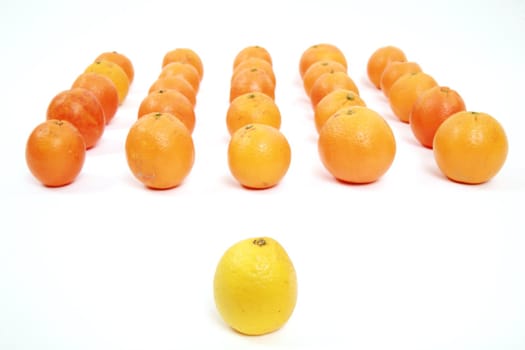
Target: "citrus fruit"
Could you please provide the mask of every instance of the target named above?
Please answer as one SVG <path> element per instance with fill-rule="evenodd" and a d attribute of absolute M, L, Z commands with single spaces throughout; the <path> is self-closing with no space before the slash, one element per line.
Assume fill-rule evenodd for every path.
<path fill-rule="evenodd" d="M 202 80 L 204 70 L 202 61 L 199 55 L 193 50 L 189 48 L 176 48 L 165 53 L 163 58 L 162 67 L 163 67 L 170 63 L 174 62 L 178 62 L 187 63 L 195 67 L 199 74 L 200 80 Z"/>
<path fill-rule="evenodd" d="M 139 118 L 147 114 L 155 112 L 169 113 L 181 120 L 191 134 L 193 131 L 195 126 L 196 120 L 194 108 L 190 101 L 181 93 L 175 90 L 161 90 L 153 91 L 143 98 L 139 106 L 137 116 Z"/>
<path fill-rule="evenodd" d="M 75 87 L 85 88 L 91 91 L 96 96 L 104 111 L 105 123 L 108 124 L 113 118 L 117 111 L 119 104 L 118 92 L 113 82 L 106 76 L 98 73 L 94 73 L 83 73 L 79 75 L 72 85 L 73 89 Z"/>
<path fill-rule="evenodd" d="M 273 99 L 275 98 L 275 86 L 271 78 L 266 71 L 256 68 L 250 68 L 239 71 L 233 78 L 230 85 L 230 102 L 240 95 L 251 92 L 260 92 L 264 93 Z"/>
<path fill-rule="evenodd" d="M 310 97 L 312 88 L 317 79 L 323 74 L 327 73 L 342 72 L 347 72 L 346 67 L 342 64 L 336 61 L 330 61 L 323 60 L 314 63 L 308 68 L 303 77 L 303 84 L 306 95 Z"/>
<path fill-rule="evenodd" d="M 60 92 L 52 98 L 47 108 L 46 119 L 66 120 L 72 123 L 78 130 L 84 138 L 86 149 L 93 148 L 102 136 L 105 128 L 105 123 L 104 111 L 96 96 L 90 90 L 83 88 L 71 88 L 71 89 Z"/>
<path fill-rule="evenodd" d="M 196 93 L 198 93 L 201 79 L 198 70 L 194 66 L 189 63 L 179 62 L 171 62 L 164 66 L 159 74 L 159 78 L 170 76 L 180 76 L 187 80 L 191 85 Z"/>
<path fill-rule="evenodd" d="M 125 143 L 125 149 L 128 166 L 135 177 L 146 186 L 153 189 L 167 189 L 179 186 L 190 172 L 194 162 L 194 145 L 190 132 L 180 120 L 171 114 L 154 112 L 141 117 L 130 127 Z"/>
<path fill-rule="evenodd" d="M 104 60 L 113 62 L 119 65 L 123 69 L 127 76 L 130 84 L 134 81 L 134 67 L 130 59 L 125 55 L 121 53 L 114 51 L 107 51 L 109 52 L 104 52 L 99 55 L 94 61 L 99 61 Z"/>
<path fill-rule="evenodd" d="M 72 183 L 80 172 L 83 166 L 85 158 L 86 148 L 83 137 L 74 125 L 66 120 L 47 120 L 37 126 L 31 133 L 26 144 L 26 162 L 32 175 L 45 186 L 54 187 L 63 186 Z"/>
<path fill-rule="evenodd" d="M 218 312 L 226 324 L 242 334 L 251 335 L 261 335 L 273 332 L 281 328 L 287 323 L 293 312 L 297 301 L 297 278 L 294 266 L 286 251 L 278 241 L 269 237 L 257 237 L 239 241 L 227 249 L 219 261 L 214 276 L 214 298 Z"/>
<path fill-rule="evenodd" d="M 319 155 L 324 166 L 335 178 L 341 181 L 351 183 L 370 183 L 379 179 L 390 167 L 394 159 L 396 151 L 396 144 L 394 136 L 390 127 L 381 115 L 367 107 L 353 106 L 340 110 L 326 121 L 319 133 L 318 144 Z"/>
<path fill-rule="evenodd" d="M 372 54 L 369 58 L 367 64 L 367 74 L 370 81 L 376 88 L 380 89 L 380 80 L 383 73 L 385 69 L 389 64 L 390 62 L 397 61 L 405 61 L 407 60 L 404 52 L 398 47 L 389 45 L 390 46 L 384 46 L 379 48 L 375 51 Z"/>
<path fill-rule="evenodd" d="M 489 114 L 469 111 L 460 111 L 450 116 L 440 125 L 435 134 L 433 142 L 433 152 L 436 163 L 443 174 L 453 181 L 469 184 L 478 184 L 486 182 L 495 176 L 504 165 L 508 151 L 508 143 L 505 131 L 499 122 Z"/>
<path fill-rule="evenodd" d="M 238 52 L 234 59 L 233 68 L 234 68 L 242 62 L 247 59 L 257 57 L 255 58 L 260 58 L 265 60 L 271 64 L 273 64 L 272 58 L 268 50 L 264 47 L 257 45 L 249 46 L 245 47 Z"/>
<path fill-rule="evenodd" d="M 388 64 L 384 70 L 380 80 L 380 87 L 386 97 L 388 97 L 390 92 L 391 87 L 396 80 L 403 75 L 408 73 L 412 73 L 421 72 L 422 70 L 419 64 L 415 62 L 407 61 L 393 61 Z"/>
<path fill-rule="evenodd" d="M 353 91 L 357 94 L 359 94 L 359 90 L 357 86 L 354 82 L 346 72 L 331 72 L 323 74 L 316 80 L 311 89 L 310 93 L 310 97 L 311 103 L 314 108 L 324 96 L 333 91 L 339 89 L 345 89 Z"/>
<path fill-rule="evenodd" d="M 240 184 L 247 188 L 260 189 L 269 188 L 275 186 L 285 175 L 288 170 L 291 160 L 291 150 L 288 142 L 284 135 L 276 128 L 269 125 L 259 124 L 248 124 L 236 130 L 231 137 L 228 147 L 228 164 L 232 175 Z"/>
<path fill-rule="evenodd" d="M 226 122 L 229 133 L 232 134 L 239 128 L 248 124 L 257 123 L 268 125 L 270 125 L 276 128 L 280 128 L 281 122 L 281 116 L 279 108 L 273 99 L 264 93 L 258 92 L 249 92 L 235 98 L 229 105 L 226 116 Z"/>
<path fill-rule="evenodd" d="M 358 94 L 353 91 L 345 89 L 338 89 L 329 93 L 321 99 L 314 109 L 314 116 L 316 129 L 319 131 L 329 117 L 336 113 L 340 109 L 352 106 L 361 106 L 365 107 L 366 105 L 362 98 Z"/>
<path fill-rule="evenodd" d="M 237 65 L 233 71 L 231 80 L 234 80 L 236 75 L 240 72 L 245 69 L 250 69 L 254 68 L 262 70 L 266 72 L 271 78 L 274 85 L 276 84 L 276 77 L 273 68 L 272 64 L 266 60 L 259 58 L 255 57 L 251 57 L 244 60 Z"/>
<path fill-rule="evenodd" d="M 403 122 L 408 123 L 410 115 L 414 104 L 420 95 L 425 91 L 433 87 L 438 85 L 434 78 L 428 74 L 423 72 L 417 72 L 415 73 L 408 73 L 400 77 L 391 87 L 389 97 L 389 103 L 392 110 L 396 117 Z"/>
<path fill-rule="evenodd" d="M 88 65 L 84 72 L 92 72 L 102 74 L 106 76 L 113 81 L 117 90 L 119 98 L 119 104 L 122 104 L 126 97 L 129 91 L 130 82 L 128 77 L 125 71 L 117 64 L 111 61 L 105 60 L 98 60 Z"/>
<path fill-rule="evenodd" d="M 343 65 L 347 69 L 347 61 L 345 56 L 341 49 L 334 45 L 329 43 L 318 43 L 320 44 L 313 45 L 307 48 L 302 54 L 300 59 L 299 68 L 301 79 L 303 77 L 307 69 L 314 63 L 320 61 L 336 61 Z"/>
<path fill-rule="evenodd" d="M 193 87 L 184 77 L 177 75 L 173 75 L 171 76 L 167 76 L 156 79 L 149 88 L 148 93 L 150 93 L 161 90 L 175 90 L 181 93 L 195 106 L 197 98 L 197 94 Z"/>
<path fill-rule="evenodd" d="M 457 112 L 466 110 L 465 104 L 458 92 L 447 87 L 441 86 L 435 86 L 423 92 L 414 104 L 409 117 L 409 121 L 412 132 L 418 141 L 424 146 L 428 148 L 432 148 L 434 135 L 437 129 L 446 118 Z"/>

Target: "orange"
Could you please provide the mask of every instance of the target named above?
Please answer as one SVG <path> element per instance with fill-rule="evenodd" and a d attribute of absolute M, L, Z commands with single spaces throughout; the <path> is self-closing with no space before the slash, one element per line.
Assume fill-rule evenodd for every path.
<path fill-rule="evenodd" d="M 195 106 L 197 98 L 197 94 L 194 89 L 192 85 L 183 77 L 178 75 L 172 75 L 159 78 L 153 82 L 149 89 L 148 93 L 160 90 L 167 90 L 172 89 L 177 91 L 181 93 Z"/>
<path fill-rule="evenodd" d="M 303 85 L 307 96 L 310 96 L 312 87 L 316 81 L 321 75 L 326 73 L 343 72 L 347 72 L 346 67 L 340 63 L 336 61 L 332 61 L 323 60 L 314 63 L 308 68 L 303 77 Z"/>
<path fill-rule="evenodd" d="M 127 162 L 132 174 L 147 187 L 154 189 L 169 189 L 180 185 L 190 172 L 194 163 L 194 143 L 188 130 L 178 118 L 168 113 L 150 113 L 138 119 L 131 127 L 126 138 L 125 147 Z"/>
<path fill-rule="evenodd" d="M 164 67 L 168 64 L 174 62 L 178 62 L 187 63 L 195 67 L 199 74 L 200 79 L 201 81 L 203 76 L 204 70 L 202 61 L 200 57 L 194 50 L 187 48 L 178 48 L 171 50 L 166 53 L 163 58 L 162 67 Z"/>
<path fill-rule="evenodd" d="M 276 77 L 273 68 L 272 64 L 265 60 L 260 58 L 255 57 L 251 57 L 244 60 L 237 65 L 234 70 L 232 74 L 232 80 L 236 78 L 234 77 L 240 72 L 245 69 L 250 69 L 254 68 L 264 70 L 271 78 L 274 85 L 276 84 Z"/>
<path fill-rule="evenodd" d="M 200 84 L 200 76 L 198 70 L 192 65 L 188 63 L 180 62 L 171 62 L 164 66 L 159 74 L 159 78 L 163 78 L 169 76 L 181 76 L 189 82 L 192 86 L 196 93 L 198 93 Z"/>
<path fill-rule="evenodd" d="M 119 100 L 119 104 L 122 104 L 126 97 L 129 91 L 130 82 L 128 77 L 125 71 L 117 64 L 113 62 L 105 60 L 100 60 L 92 63 L 86 68 L 85 72 L 92 72 L 102 74 L 106 76 L 113 81 L 118 92 Z"/>
<path fill-rule="evenodd" d="M 433 143 L 433 151 L 436 163 L 443 174 L 453 181 L 469 184 L 478 184 L 486 182 L 495 176 L 504 165 L 508 151 L 508 143 L 505 131 L 499 122 L 489 114 L 469 111 L 460 111 L 447 118 L 436 131 Z"/>
<path fill-rule="evenodd" d="M 46 186 L 55 187 L 67 185 L 74 181 L 80 172 L 83 166 L 85 158 L 86 148 L 83 137 L 75 126 L 69 122 L 64 120 L 53 120 L 47 120 L 37 126 L 31 133 L 26 144 L 26 162 L 30 171 L 36 179 Z"/>
<path fill-rule="evenodd" d="M 417 72 L 415 73 L 408 73 L 402 76 L 392 85 L 389 96 L 389 103 L 392 110 L 397 117 L 403 122 L 408 123 L 411 111 L 414 104 L 420 95 L 425 91 L 433 87 L 438 85 L 434 78 L 428 74 L 423 72 Z"/>
<path fill-rule="evenodd" d="M 343 89 L 337 89 L 326 95 L 314 108 L 314 116 L 316 129 L 319 132 L 326 121 L 330 117 L 340 109 L 352 106 L 366 106 L 366 104 L 358 94 L 351 90 Z"/>
<path fill-rule="evenodd" d="M 119 65 L 123 69 L 127 76 L 130 84 L 134 81 L 134 67 L 130 59 L 125 55 L 121 53 L 114 51 L 109 52 L 104 52 L 99 55 L 95 60 L 96 61 L 107 60 L 115 63 Z"/>
<path fill-rule="evenodd" d="M 97 73 L 81 73 L 73 83 L 72 88 L 76 87 L 85 88 L 91 91 L 96 96 L 104 111 L 105 123 L 108 124 L 113 118 L 117 111 L 119 103 L 118 92 L 115 85 L 107 76 Z"/>
<path fill-rule="evenodd" d="M 391 87 L 399 77 L 403 75 L 408 73 L 412 73 L 421 72 L 422 70 L 418 63 L 409 61 L 395 61 L 388 64 L 388 65 L 384 70 L 380 80 L 380 87 L 386 97 L 388 98 Z"/>
<path fill-rule="evenodd" d="M 106 122 L 105 123 L 104 111 L 96 96 L 90 90 L 83 88 L 71 88 L 71 89 L 63 91 L 53 97 L 48 106 L 46 114 L 46 119 L 66 120 L 72 123 L 78 130 L 84 138 L 86 149 L 93 148 L 103 134 Z"/>
<path fill-rule="evenodd" d="M 424 91 L 414 104 L 409 118 L 409 122 L 413 133 L 417 140 L 425 147 L 432 148 L 434 135 L 437 129 L 446 118 L 457 112 L 466 110 L 466 106 L 462 98 L 456 91 L 448 87 L 436 86 Z"/>
<path fill-rule="evenodd" d="M 273 64 L 272 58 L 268 50 L 261 46 L 256 45 L 254 46 L 249 46 L 245 47 L 238 52 L 234 59 L 233 69 L 234 67 L 234 70 L 236 66 L 246 59 L 255 57 L 263 59 L 267 61 L 271 64 Z"/>
<path fill-rule="evenodd" d="M 240 95 L 250 92 L 262 92 L 274 99 L 275 97 L 275 86 L 267 72 L 261 69 L 255 68 L 250 68 L 248 69 L 244 69 L 238 72 L 232 80 L 230 87 L 230 102 Z"/>
<path fill-rule="evenodd" d="M 321 75 L 315 82 L 311 89 L 310 94 L 310 98 L 313 108 L 317 105 L 321 99 L 331 92 L 338 89 L 345 89 L 353 91 L 357 94 L 359 94 L 359 89 L 355 83 L 346 72 L 329 72 Z"/>
<path fill-rule="evenodd" d="M 376 51 L 375 50 L 369 58 L 367 64 L 367 74 L 369 79 L 376 88 L 380 89 L 380 80 L 384 70 L 390 62 L 397 61 L 407 61 L 406 57 L 404 53 L 400 48 L 393 46 L 386 46 L 378 48 Z"/>
<path fill-rule="evenodd" d="M 320 131 L 318 141 L 318 149 L 321 160 L 326 169 L 338 180 L 350 183 L 370 183 L 378 180 L 390 167 L 393 162 L 396 152 L 396 142 L 391 128 L 381 115 L 366 107 L 354 106 L 339 111 L 328 119 Z"/>
<path fill-rule="evenodd" d="M 190 101 L 181 93 L 175 90 L 157 90 L 144 97 L 139 106 L 138 113 L 138 118 L 154 112 L 167 113 L 171 114 L 181 120 L 191 134 L 193 132 L 196 120 L 194 108 Z"/>
<path fill-rule="evenodd" d="M 230 135 L 234 133 L 239 128 L 248 124 L 255 123 L 270 125 L 278 129 L 280 128 L 281 122 L 281 116 L 279 108 L 273 99 L 264 93 L 256 92 L 250 92 L 236 97 L 230 104 L 227 111 L 226 120 L 227 127 Z"/>
<path fill-rule="evenodd" d="M 228 146 L 228 164 L 232 175 L 244 187 L 256 189 L 264 189 L 272 187 L 278 184 L 287 172 L 291 161 L 291 150 L 288 142 L 284 135 L 276 128 L 269 125 L 259 124 L 248 124 L 238 129 L 233 133 Z"/>
<path fill-rule="evenodd" d="M 321 43 L 308 47 L 302 54 L 300 59 L 299 68 L 301 79 L 309 67 L 314 63 L 320 61 L 335 61 L 341 63 L 347 69 L 347 61 L 345 56 L 343 52 L 336 46 L 332 44 L 328 43 Z"/>

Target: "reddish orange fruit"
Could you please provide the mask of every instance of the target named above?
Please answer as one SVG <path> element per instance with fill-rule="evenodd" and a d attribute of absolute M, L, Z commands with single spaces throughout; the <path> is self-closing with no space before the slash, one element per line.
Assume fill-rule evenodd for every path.
<path fill-rule="evenodd" d="M 79 87 L 88 89 L 96 96 L 104 111 L 105 121 L 107 125 L 113 118 L 117 111 L 119 104 L 118 92 L 115 85 L 107 76 L 97 73 L 81 73 L 72 84 L 72 88 Z"/>
<path fill-rule="evenodd" d="M 47 109 L 46 119 L 50 119 L 65 120 L 71 122 L 83 136 L 85 143 L 87 149 L 92 148 L 102 136 L 105 128 L 105 122 L 104 111 L 96 96 L 90 90 L 83 88 L 74 88 L 58 93 L 51 101 Z"/>
<path fill-rule="evenodd" d="M 86 148 L 83 137 L 74 125 L 67 121 L 50 119 L 40 124 L 31 132 L 26 144 L 26 162 L 32 175 L 39 181 L 46 186 L 55 187 L 67 185 L 74 181 L 80 172 L 83 166 L 85 158 Z"/>
<path fill-rule="evenodd" d="M 443 121 L 453 114 L 460 111 L 465 111 L 466 107 L 464 102 L 460 95 L 454 90 L 448 87 L 436 86 L 424 91 L 414 104 L 409 119 L 410 126 L 413 133 L 417 140 L 424 146 L 428 148 L 433 148 L 433 139 L 436 131 Z"/>

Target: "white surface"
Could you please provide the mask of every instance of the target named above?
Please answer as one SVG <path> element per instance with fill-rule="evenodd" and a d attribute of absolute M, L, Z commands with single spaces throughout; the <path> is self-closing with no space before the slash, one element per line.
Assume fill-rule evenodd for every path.
<path fill-rule="evenodd" d="M 0 350 L 88 349 L 322 349 L 328 346 L 334 349 L 525 349 L 525 230 L 523 204 L 525 190 L 523 89 L 525 53 L 525 6 L 523 1 L 417 1 L 349 2 L 331 1 L 198 2 L 184 1 L 107 2 L 25 1 L 0 4 L 2 126 L 0 132 L 2 168 L 0 194 Z M 446 180 L 438 171 L 430 151 L 417 145 L 408 126 L 397 121 L 380 92 L 371 87 L 366 77 L 366 61 L 373 50 L 388 43 L 399 46 L 442 84 L 458 90 L 470 109 L 491 113 L 504 125 L 511 150 L 504 168 L 491 182 L 480 186 L 464 186 Z M 350 72 L 368 105 L 382 114 L 393 128 L 399 149 L 392 167 L 379 182 L 364 186 L 344 185 L 332 180 L 319 161 L 312 112 L 301 86 L 298 70 L 299 57 L 308 46 L 322 41 L 339 45 L 348 59 Z M 58 189 L 43 188 L 32 178 L 25 164 L 24 146 L 31 129 L 45 119 L 47 104 L 56 93 L 69 87 L 74 79 L 100 52 L 120 50 L 132 59 L 137 74 L 129 95 L 96 148 L 89 151 L 81 176 L 72 185 Z M 141 100 L 159 72 L 163 53 L 176 47 L 191 47 L 203 58 L 205 71 L 196 109 L 197 123 L 194 135 L 197 161 L 182 187 L 162 192 L 148 191 L 132 177 L 125 160 L 123 143 Z M 226 163 L 227 130 L 225 124 L 232 60 L 241 48 L 256 44 L 266 47 L 272 55 L 278 83 L 275 97 L 283 116 L 282 130 L 292 146 L 292 164 L 284 180 L 275 188 L 261 192 L 242 189 L 231 178 Z M 231 331 L 221 321 L 213 305 L 212 283 L 215 266 L 224 250 L 239 239 L 266 234 L 279 240 L 290 254 L 298 272 L 299 294 L 296 310 L 285 327 L 266 337 L 245 337 Z"/>

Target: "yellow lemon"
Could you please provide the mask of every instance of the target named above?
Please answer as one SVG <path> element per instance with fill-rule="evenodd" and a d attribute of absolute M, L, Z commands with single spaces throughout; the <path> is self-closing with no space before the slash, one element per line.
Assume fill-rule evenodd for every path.
<path fill-rule="evenodd" d="M 260 335 L 276 331 L 286 323 L 292 314 L 297 300 L 297 279 L 295 269 L 286 251 L 276 240 L 268 237 L 261 237 L 243 240 L 230 247 L 224 254 L 218 264 L 214 279 L 214 292 L 215 302 L 219 313 L 225 322 L 236 331 L 248 335 Z"/>

